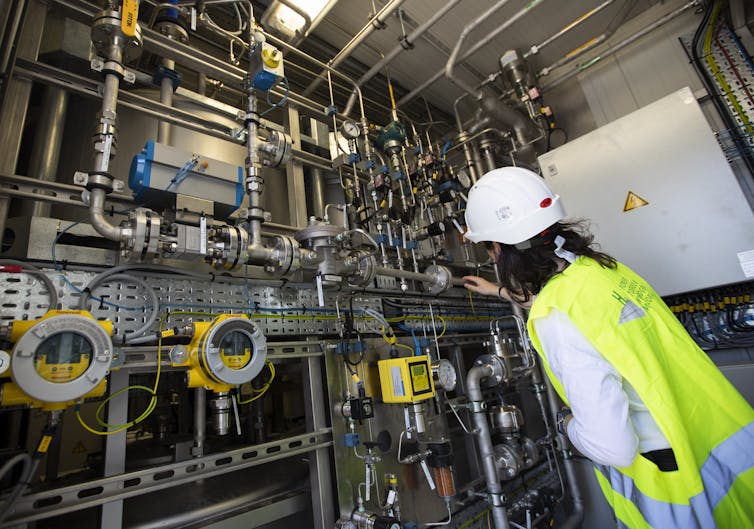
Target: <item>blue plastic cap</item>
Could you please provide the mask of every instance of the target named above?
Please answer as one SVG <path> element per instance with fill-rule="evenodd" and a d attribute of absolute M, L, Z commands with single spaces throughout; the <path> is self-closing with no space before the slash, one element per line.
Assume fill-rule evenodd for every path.
<path fill-rule="evenodd" d="M 360 437 L 358 433 L 345 433 L 344 436 L 344 445 L 347 447 L 356 447 L 360 445 Z"/>

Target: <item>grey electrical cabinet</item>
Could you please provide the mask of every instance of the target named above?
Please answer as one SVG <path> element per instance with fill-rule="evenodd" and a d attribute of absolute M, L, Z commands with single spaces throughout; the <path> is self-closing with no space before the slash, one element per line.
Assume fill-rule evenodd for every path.
<path fill-rule="evenodd" d="M 585 218 L 591 222 L 591 229 L 602 248 L 646 278 L 663 296 L 754 279 L 754 215 L 703 113 L 690 89 L 685 88 L 583 136 L 539 157 L 539 162 L 544 178 L 562 198 L 569 218 Z"/>

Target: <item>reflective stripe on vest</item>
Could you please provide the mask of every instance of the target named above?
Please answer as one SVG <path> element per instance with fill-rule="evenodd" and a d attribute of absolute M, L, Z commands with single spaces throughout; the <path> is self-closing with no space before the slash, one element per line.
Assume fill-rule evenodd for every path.
<path fill-rule="evenodd" d="M 714 529 L 716 525 L 711 511 L 705 500 L 693 508 L 689 505 L 668 503 L 650 497 L 644 494 L 636 487 L 632 478 L 613 467 L 595 464 L 596 468 L 602 473 L 609 482 L 614 492 L 619 494 L 632 503 L 640 512 L 650 526 L 656 529 L 667 529 L 671 528 L 686 529 Z"/>
<path fill-rule="evenodd" d="M 705 491 L 690 499 L 690 505 L 668 503 L 650 497 L 642 493 L 636 486 L 632 478 L 613 467 L 595 464 L 596 468 L 601 472 L 610 483 L 613 490 L 634 504 L 644 517 L 649 525 L 658 529 L 662 529 L 674 527 L 686 529 L 707 529 L 717 527 L 711 509 L 715 508 L 726 495 L 738 476 L 754 466 L 754 422 L 751 422 L 714 448 L 702 466 L 701 473 L 706 487 Z"/>
<path fill-rule="evenodd" d="M 709 457 L 704 463 L 701 468 L 702 479 L 705 484 L 707 498 L 713 509 L 718 505 L 727 494 L 736 478 L 740 475 L 754 466 L 754 422 L 751 422 L 728 438 L 712 450 Z"/>

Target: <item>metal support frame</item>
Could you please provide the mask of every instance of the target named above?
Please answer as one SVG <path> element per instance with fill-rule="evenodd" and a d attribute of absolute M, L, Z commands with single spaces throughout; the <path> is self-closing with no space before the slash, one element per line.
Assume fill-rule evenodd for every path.
<path fill-rule="evenodd" d="M 121 432 L 110 435 L 105 440 L 105 452 L 104 473 L 105 477 L 119 475 L 125 472 L 126 450 L 126 441 L 127 433 L 125 429 Z M 119 499 L 114 501 L 103 504 L 101 510 L 100 529 L 121 529 L 123 520 L 123 500 Z M 128 394 L 125 392 L 110 400 L 107 421 L 110 424 L 123 424 L 127 422 L 128 402 Z M 128 386 L 129 374 L 128 370 L 118 370 L 112 372 L 110 376 L 109 388 L 111 396 Z"/>
<path fill-rule="evenodd" d="M 313 521 L 315 529 L 328 529 L 333 527 L 335 520 L 332 479 L 330 464 L 330 450 L 325 447 L 321 447 L 313 452 L 310 457 L 310 481 L 312 492 Z M 307 429 L 316 431 L 327 427 L 327 409 L 324 394 L 323 379 L 320 357 L 309 357 L 304 367 L 305 372 L 304 381 L 305 398 L 310 403 L 306 410 L 306 417 Z"/>
<path fill-rule="evenodd" d="M 298 160 L 293 158 L 286 163 L 286 171 L 288 195 L 288 202 L 290 218 L 289 224 L 299 226 L 306 226 L 308 218 L 307 214 L 306 193 L 304 178 L 303 164 Z M 294 145 L 301 146 L 299 113 L 296 107 L 289 105 L 285 117 L 284 124 L 290 135 Z"/>
<path fill-rule="evenodd" d="M 79 510 L 167 488 L 282 459 L 312 452 L 326 451 L 332 444 L 332 429 L 327 428 L 263 444 L 251 446 L 172 464 L 89 481 L 85 483 L 23 496 L 17 502 L 14 517 L 8 520 L 11 526 Z"/>
<path fill-rule="evenodd" d="M 0 172 L 7 173 L 15 173 L 28 107 L 32 86 L 32 82 L 15 78 L 10 79 L 5 89 L 3 103 L 0 113 L 0 123 L 4 123 L 0 130 Z M 47 4 L 37 0 L 33 0 L 27 7 L 17 49 L 17 57 L 32 60 L 36 60 L 39 50 L 44 29 L 44 23 L 38 23 L 46 18 Z M 10 200 L 9 196 L 0 196 L 0 238 L 4 232 L 5 222 L 7 217 Z M 32 20 L 35 23 L 25 23 Z"/>

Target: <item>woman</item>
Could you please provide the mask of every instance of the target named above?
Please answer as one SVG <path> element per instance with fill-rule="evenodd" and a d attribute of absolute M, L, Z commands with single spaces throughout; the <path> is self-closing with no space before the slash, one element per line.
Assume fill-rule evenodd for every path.
<path fill-rule="evenodd" d="M 469 290 L 506 299 L 530 309 L 527 327 L 530 337 L 557 392 L 571 410 L 559 415 L 558 428 L 567 435 L 576 448 L 595 462 L 597 478 L 622 527 L 663 529 L 726 528 L 754 527 L 754 411 L 695 343 L 654 290 L 643 279 L 610 256 L 592 248 L 592 238 L 576 225 L 563 222 L 565 213 L 559 198 L 536 173 L 520 168 L 502 168 L 487 173 L 470 189 L 466 212 L 467 240 L 485 243 L 496 264 L 501 286 L 471 275 L 464 278 Z"/>

